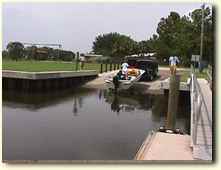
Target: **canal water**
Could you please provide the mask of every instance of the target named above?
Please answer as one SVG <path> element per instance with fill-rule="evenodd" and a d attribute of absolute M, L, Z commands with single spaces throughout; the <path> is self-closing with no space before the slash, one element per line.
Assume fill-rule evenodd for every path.
<path fill-rule="evenodd" d="M 92 89 L 86 88 L 79 88 L 75 90 L 62 91 L 33 94 L 13 91 L 3 91 L 3 160 L 129 160 L 133 159 L 137 151 L 150 131 L 156 129 L 165 124 L 167 107 L 167 95 L 136 95 L 131 92 L 127 92 L 115 95 L 107 90 Z M 178 113 L 176 117 L 176 126 L 188 133 L 189 131 L 189 116 L 190 112 L 189 105 L 189 99 L 188 95 L 181 95 Z"/>

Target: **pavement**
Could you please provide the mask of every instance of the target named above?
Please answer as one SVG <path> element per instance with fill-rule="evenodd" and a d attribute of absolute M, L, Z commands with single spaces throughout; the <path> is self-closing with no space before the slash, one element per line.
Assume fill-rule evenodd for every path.
<path fill-rule="evenodd" d="M 105 79 L 107 79 L 114 76 L 119 70 L 113 70 L 115 71 L 111 71 L 103 73 L 98 74 L 98 78 L 95 79 L 86 83 L 84 86 L 84 87 L 91 88 L 95 88 L 104 89 L 106 88 L 105 83 Z"/>

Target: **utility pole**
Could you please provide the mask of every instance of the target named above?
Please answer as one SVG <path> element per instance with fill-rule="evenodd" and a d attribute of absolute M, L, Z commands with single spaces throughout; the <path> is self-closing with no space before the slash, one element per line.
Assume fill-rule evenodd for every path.
<path fill-rule="evenodd" d="M 201 29 L 201 37 L 200 52 L 199 67 L 200 72 L 202 72 L 201 64 L 203 53 L 203 44 L 204 30 L 204 10 L 205 4 L 203 4 L 201 9 L 202 13 Z"/>

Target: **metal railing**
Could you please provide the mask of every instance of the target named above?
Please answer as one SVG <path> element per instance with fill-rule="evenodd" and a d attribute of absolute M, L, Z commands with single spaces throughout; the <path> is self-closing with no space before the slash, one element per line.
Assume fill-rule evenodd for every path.
<path fill-rule="evenodd" d="M 209 82 L 210 86 L 211 90 L 212 88 L 212 76 L 213 72 L 212 74 L 213 70 L 211 65 L 208 66 L 207 74 L 207 78 Z"/>
<path fill-rule="evenodd" d="M 192 70 L 191 77 L 191 81 L 190 92 L 192 97 L 191 102 L 192 111 L 191 120 L 193 127 L 191 127 L 191 135 L 193 144 L 196 145 L 197 139 L 197 129 L 199 124 L 203 125 L 204 121 L 202 117 L 202 108 L 204 108 L 204 110 L 206 113 L 206 117 L 209 124 L 210 130 L 212 130 L 212 123 L 209 117 L 209 114 L 207 106 L 201 89 L 198 81 L 194 72 Z M 205 145 L 206 147 L 208 143 L 207 139 L 208 131 L 205 130 L 204 126 L 201 126 L 203 131 L 203 137 Z"/>

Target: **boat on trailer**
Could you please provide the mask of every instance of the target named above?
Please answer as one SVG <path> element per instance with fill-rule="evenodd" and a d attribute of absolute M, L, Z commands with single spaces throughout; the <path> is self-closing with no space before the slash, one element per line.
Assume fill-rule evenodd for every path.
<path fill-rule="evenodd" d="M 117 82 L 118 80 L 118 85 L 117 89 L 120 90 L 126 90 L 130 88 L 135 82 L 139 81 L 142 76 L 145 72 L 144 70 L 138 69 L 128 69 L 128 74 L 127 79 L 118 79 Z M 105 80 L 106 86 L 110 89 L 116 89 L 116 85 L 114 81 L 114 77 L 109 77 L 109 78 Z"/>

